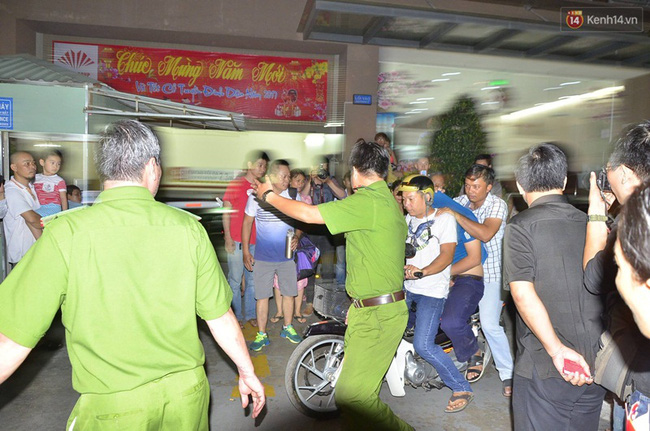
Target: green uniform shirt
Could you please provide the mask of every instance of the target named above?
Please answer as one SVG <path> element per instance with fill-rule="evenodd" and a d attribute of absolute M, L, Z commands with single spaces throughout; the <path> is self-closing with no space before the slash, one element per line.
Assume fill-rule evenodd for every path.
<path fill-rule="evenodd" d="M 230 307 L 232 292 L 223 274 L 207 234 L 198 221 L 188 214 L 155 201 L 149 191 L 142 187 L 118 187 L 102 192 L 92 207 L 61 216 L 47 225 L 42 236 L 0 286 L 0 332 L 21 345 L 33 347 L 47 330 L 57 310 L 61 306 L 68 351 L 73 370 L 73 386 L 79 393 L 109 393 L 131 389 L 171 373 L 191 369 L 204 364 L 204 351 L 198 336 L 196 314 L 207 321 L 222 316 Z"/>
<path fill-rule="evenodd" d="M 364 299 L 402 290 L 404 275 L 404 258 L 407 229 L 404 216 L 400 213 L 398 205 L 384 181 L 379 181 L 363 188 L 359 188 L 357 192 L 343 200 L 317 205 L 327 227 L 332 234 L 346 232 L 346 257 L 347 267 L 346 290 L 353 299 Z"/>

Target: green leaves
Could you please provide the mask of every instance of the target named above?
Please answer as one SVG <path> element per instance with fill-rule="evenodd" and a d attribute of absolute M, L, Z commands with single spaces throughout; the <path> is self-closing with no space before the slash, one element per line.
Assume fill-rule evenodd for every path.
<path fill-rule="evenodd" d="M 440 171 L 446 176 L 447 190 L 450 195 L 456 194 L 461 188 L 464 183 L 464 172 L 473 164 L 475 155 L 486 152 L 487 135 L 483 130 L 480 122 L 481 118 L 476 110 L 474 101 L 468 96 L 464 95 L 460 97 L 450 110 L 439 117 L 439 129 L 433 135 L 431 146 L 432 169 Z"/>

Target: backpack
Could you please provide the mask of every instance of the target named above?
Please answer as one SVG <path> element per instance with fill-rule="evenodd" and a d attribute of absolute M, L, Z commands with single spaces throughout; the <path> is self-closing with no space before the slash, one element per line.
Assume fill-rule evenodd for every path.
<path fill-rule="evenodd" d="M 299 280 L 307 278 L 310 276 L 315 274 L 318 260 L 320 256 L 320 251 L 311 241 L 306 235 L 302 235 L 299 241 L 299 245 L 295 253 L 294 259 L 296 264 L 297 278 Z"/>
<path fill-rule="evenodd" d="M 301 280 L 315 274 L 318 260 L 320 256 L 320 251 L 311 241 L 304 232 L 299 241 L 298 247 L 295 252 L 294 256 L 294 260 L 296 264 L 297 279 Z M 296 188 L 289 187 L 288 192 L 291 198 L 296 200 L 298 192 Z"/>

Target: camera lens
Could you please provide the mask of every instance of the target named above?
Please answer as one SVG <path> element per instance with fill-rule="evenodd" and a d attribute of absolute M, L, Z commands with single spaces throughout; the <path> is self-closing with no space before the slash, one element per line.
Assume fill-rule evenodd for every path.
<path fill-rule="evenodd" d="M 414 245 L 409 243 L 406 243 L 405 246 L 405 258 L 408 259 L 415 257 L 416 253 L 416 249 Z"/>

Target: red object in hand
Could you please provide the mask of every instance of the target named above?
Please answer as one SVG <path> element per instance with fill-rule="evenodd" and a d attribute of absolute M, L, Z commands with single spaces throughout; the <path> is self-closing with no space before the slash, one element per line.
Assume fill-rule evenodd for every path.
<path fill-rule="evenodd" d="M 570 373 L 579 373 L 587 377 L 590 377 L 590 374 L 586 372 L 582 366 L 576 362 L 565 358 L 564 362 L 563 373 L 567 374 Z"/>

